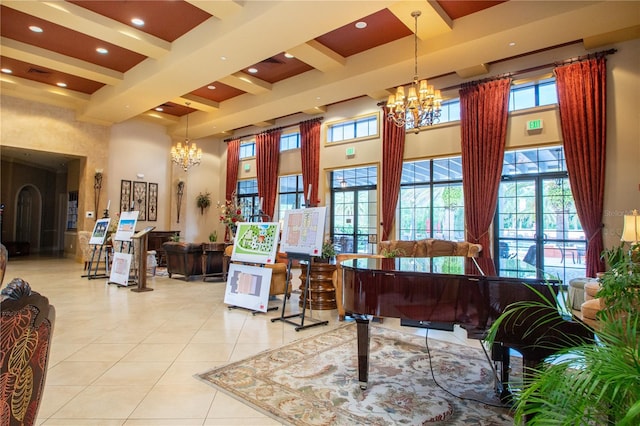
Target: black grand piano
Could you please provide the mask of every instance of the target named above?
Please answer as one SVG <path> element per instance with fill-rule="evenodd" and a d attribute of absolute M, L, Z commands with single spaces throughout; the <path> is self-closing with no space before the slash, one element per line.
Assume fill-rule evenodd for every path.
<path fill-rule="evenodd" d="M 490 326 L 511 303 L 524 300 L 539 300 L 543 297 L 556 303 L 555 295 L 559 294 L 560 281 L 532 278 L 498 277 L 465 274 L 465 261 L 474 261 L 469 258 L 459 257 L 409 258 L 360 258 L 343 261 L 343 299 L 345 310 L 355 318 L 357 323 L 359 380 L 361 389 L 366 389 L 368 378 L 369 348 L 369 317 L 385 317 L 400 318 L 403 325 L 452 330 L 455 323 L 466 329 L 469 338 L 484 339 Z M 515 349 L 522 354 L 524 367 L 533 367 L 560 348 L 592 340 L 593 334 L 588 327 L 576 318 L 563 318 L 553 305 L 543 305 L 501 324 L 491 351 L 493 361 L 500 362 L 500 377 L 497 386 L 497 391 L 502 400 L 507 402 L 511 395 L 508 385 L 509 377 L 509 348 Z M 544 327 L 531 327 L 543 316 L 547 321 Z"/>

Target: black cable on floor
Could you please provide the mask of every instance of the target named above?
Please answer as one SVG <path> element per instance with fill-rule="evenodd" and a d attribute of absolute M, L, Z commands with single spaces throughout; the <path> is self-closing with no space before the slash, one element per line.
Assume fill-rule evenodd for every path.
<path fill-rule="evenodd" d="M 428 341 L 428 328 L 426 329 L 425 342 L 426 348 L 429 359 L 429 365 L 432 378 L 435 384 L 442 390 L 446 393 L 458 399 L 463 400 L 470 401 L 486 405 L 497 408 L 509 408 L 504 405 L 473 398 L 464 397 L 456 394 L 450 391 L 439 384 L 435 377 Z M 486 350 L 485 353 L 486 356 Z"/>

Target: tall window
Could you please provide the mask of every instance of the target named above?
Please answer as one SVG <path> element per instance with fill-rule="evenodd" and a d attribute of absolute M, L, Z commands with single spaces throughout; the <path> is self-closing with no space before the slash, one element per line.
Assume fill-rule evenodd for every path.
<path fill-rule="evenodd" d="M 410 240 L 428 238 L 434 238 L 458 241 L 464 241 L 464 201 L 462 189 L 462 175 L 461 156 L 412 162 L 405 162 L 403 166 L 398 210 L 399 210 L 397 226 L 400 240 Z"/>
<path fill-rule="evenodd" d="M 253 216 L 258 215 L 259 203 L 257 179 L 251 179 L 249 180 L 242 180 L 238 182 L 237 198 L 242 210 L 243 217 L 247 221 L 252 221 L 257 218 Z"/>
<path fill-rule="evenodd" d="M 494 221 L 495 243 L 494 251 L 497 271 L 505 276 L 558 278 L 566 282 L 572 278 L 585 275 L 584 257 L 586 249 L 585 237 L 577 215 L 568 178 L 563 148 L 559 146 L 506 152 L 503 167 L 503 175 L 499 191 L 498 205 Z"/>
<path fill-rule="evenodd" d="M 330 173 L 331 183 L 331 237 L 339 253 L 374 253 L 377 233 L 377 168 L 373 166 L 356 168 L 336 170 Z"/>
<path fill-rule="evenodd" d="M 279 178 L 279 186 L 280 190 L 279 195 L 278 211 L 277 216 L 278 220 L 284 220 L 285 212 L 288 210 L 301 208 L 303 201 L 303 197 L 304 195 L 303 190 L 302 175 L 294 175 L 290 176 L 283 176 Z"/>

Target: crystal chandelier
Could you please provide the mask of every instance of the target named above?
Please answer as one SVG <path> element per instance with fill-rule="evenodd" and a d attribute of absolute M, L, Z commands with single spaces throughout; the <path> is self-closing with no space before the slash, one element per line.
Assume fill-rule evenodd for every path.
<path fill-rule="evenodd" d="M 413 129 L 417 130 L 421 127 L 437 124 L 439 121 L 441 111 L 440 107 L 442 102 L 440 90 L 434 90 L 433 85 L 428 85 L 426 79 L 419 81 L 418 72 L 418 18 L 421 14 L 421 11 L 413 11 L 411 14 L 415 21 L 414 42 L 414 78 L 413 82 L 408 89 L 408 96 L 405 96 L 405 87 L 399 86 L 396 90 L 396 94 L 389 96 L 387 104 L 388 112 L 387 117 L 389 121 L 393 121 L 398 127 L 404 127 L 409 130 Z"/>
<path fill-rule="evenodd" d="M 180 142 L 171 148 L 171 156 L 172 162 L 180 166 L 185 172 L 192 166 L 200 164 L 202 156 L 202 150 L 196 146 L 195 142 L 191 143 L 188 136 L 189 118 L 189 114 L 187 114 L 186 125 L 186 133 L 184 145 Z M 185 105 L 190 106 L 189 101 Z"/>

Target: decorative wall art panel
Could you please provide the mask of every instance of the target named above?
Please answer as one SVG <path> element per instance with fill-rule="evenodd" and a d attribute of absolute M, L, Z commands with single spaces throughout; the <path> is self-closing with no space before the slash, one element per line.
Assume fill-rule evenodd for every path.
<path fill-rule="evenodd" d="M 158 193 L 158 183 L 149 183 L 148 188 L 148 206 L 147 221 L 157 221 L 157 211 L 158 199 L 157 201 Z"/>
<path fill-rule="evenodd" d="M 130 211 L 132 202 L 131 193 L 131 180 L 121 180 L 120 208 L 120 212 L 126 211 Z"/>
<path fill-rule="evenodd" d="M 133 183 L 133 198 L 134 210 L 139 211 L 138 220 L 143 221 L 147 221 L 147 182 L 135 181 Z"/>

